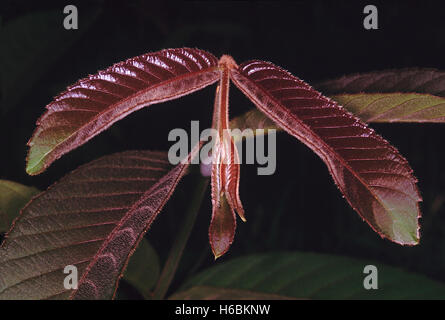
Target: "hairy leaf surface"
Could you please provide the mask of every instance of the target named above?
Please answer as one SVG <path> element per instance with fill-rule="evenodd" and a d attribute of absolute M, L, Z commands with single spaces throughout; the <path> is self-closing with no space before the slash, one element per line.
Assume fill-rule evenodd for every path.
<path fill-rule="evenodd" d="M 193 293 L 196 297 L 197 292 L 190 291 L 191 288 L 200 287 L 210 287 L 224 289 L 244 290 L 259 293 L 306 299 L 445 299 L 445 284 L 430 279 L 422 275 L 412 273 L 374 261 L 365 259 L 354 259 L 335 255 L 298 252 L 289 252 L 287 253 L 277 253 L 250 255 L 218 264 L 203 271 L 187 281 L 173 298 L 185 298 Z M 363 286 L 365 276 L 363 272 L 366 265 L 373 265 L 377 267 L 378 273 L 378 290 L 365 290 Z"/>
<path fill-rule="evenodd" d="M 28 144 L 30 148 L 27 161 L 27 173 L 32 174 L 37 174 L 43 171 L 54 161 L 71 150 L 83 144 L 121 119 L 133 112 L 149 105 L 181 97 L 200 89 L 217 81 L 220 73 L 217 66 L 217 60 L 212 54 L 196 49 L 181 48 L 183 49 L 168 49 L 153 53 L 145 54 L 116 64 L 106 69 L 79 81 L 57 97 L 46 107 L 47 111 L 37 122 L 38 126 Z"/>
<path fill-rule="evenodd" d="M 407 68 L 403 69 L 398 69 L 346 75 L 336 79 L 324 81 L 314 86 L 326 95 L 345 93 L 392 93 L 397 92 L 414 93 L 425 93 L 445 97 L 445 72 L 434 69 L 426 68 Z"/>
<path fill-rule="evenodd" d="M 231 77 L 235 84 L 254 104 L 280 127 L 310 147 L 326 164 L 335 182 L 350 204 L 370 226 L 382 236 L 401 244 L 415 245 L 420 240 L 418 220 L 420 214 L 418 203 L 421 199 L 416 184 L 416 180 L 409 165 L 396 149 L 362 122 L 332 100 L 322 95 L 307 84 L 284 70 L 268 62 L 253 60 L 240 65 L 238 69 L 231 69 Z"/>
<path fill-rule="evenodd" d="M 188 165 L 181 164 L 171 169 L 166 153 L 142 151 L 133 151 L 106 156 L 81 167 L 69 174 L 30 202 L 22 211 L 0 249 L 0 299 L 105 299 L 112 298 L 127 262 L 143 235 L 171 195 Z M 66 290 L 64 286 L 64 267 L 71 264 L 78 268 L 79 286 L 77 290 Z"/>

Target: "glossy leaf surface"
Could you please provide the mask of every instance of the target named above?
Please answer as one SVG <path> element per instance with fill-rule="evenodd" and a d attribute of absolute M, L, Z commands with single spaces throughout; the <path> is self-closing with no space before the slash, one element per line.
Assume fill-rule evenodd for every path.
<path fill-rule="evenodd" d="M 284 70 L 268 62 L 253 60 L 240 65 L 238 69 L 231 70 L 231 77 L 236 85 L 257 107 L 280 127 L 310 147 L 326 164 L 335 182 L 350 204 L 370 226 L 382 236 L 400 244 L 414 245 L 418 243 L 420 237 L 418 219 L 420 215 L 418 203 L 421 199 L 416 184 L 416 180 L 409 165 L 396 149 L 362 122 L 332 100 L 322 95 L 307 84 Z"/>
<path fill-rule="evenodd" d="M 81 167 L 69 174 L 30 202 L 23 210 L 0 248 L 0 299 L 108 299 L 113 297 L 116 288 L 127 262 L 143 235 L 169 198 L 188 165 L 181 164 L 171 169 L 166 153 L 142 151 L 134 151 L 115 154 L 101 158 Z M 64 286 L 64 267 L 72 264 L 78 268 L 79 286 L 77 290 L 67 290 Z"/>
<path fill-rule="evenodd" d="M 217 67 L 217 59 L 211 54 L 201 50 L 183 48 L 181 49 L 168 49 L 153 53 L 145 54 L 116 64 L 106 69 L 79 81 L 57 97 L 46 107 L 47 111 L 37 122 L 38 126 L 28 144 L 30 148 L 27 161 L 27 173 L 32 174 L 37 174 L 43 171 L 54 161 L 64 154 L 86 142 L 96 135 L 110 127 L 113 123 L 133 112 L 149 105 L 181 97 L 200 89 L 217 81 L 220 73 Z"/>

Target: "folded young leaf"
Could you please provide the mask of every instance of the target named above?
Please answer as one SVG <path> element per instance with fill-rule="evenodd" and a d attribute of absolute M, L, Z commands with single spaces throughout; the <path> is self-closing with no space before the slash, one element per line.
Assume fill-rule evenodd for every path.
<path fill-rule="evenodd" d="M 236 227 L 236 216 L 233 208 L 229 204 L 227 200 L 225 193 L 220 199 L 220 203 L 217 205 L 213 205 L 212 212 L 212 216 L 210 225 L 209 230 L 209 240 L 213 254 L 216 259 L 220 257 L 226 253 L 229 249 L 234 239 Z"/>
<path fill-rule="evenodd" d="M 30 148 L 27 161 L 27 172 L 32 175 L 41 173 L 54 161 L 73 149 L 78 147 L 109 127 L 115 122 L 133 112 L 149 105 L 162 102 L 180 97 L 201 89 L 213 83 L 219 79 L 220 73 L 217 66 L 218 62 L 214 56 L 204 51 L 196 49 L 184 48 L 180 49 L 168 49 L 153 53 L 145 54 L 116 64 L 106 69 L 79 81 L 54 99 L 47 107 L 47 111 L 37 122 L 38 126 L 28 144 Z"/>
<path fill-rule="evenodd" d="M 166 153 L 143 151 L 119 153 L 101 158 L 81 167 L 69 174 L 30 202 L 23 210 L 0 248 L 0 299 L 107 299 L 113 297 L 120 278 L 130 257 L 141 239 L 168 199 L 186 170 L 188 164 L 181 164 L 171 169 Z M 78 289 L 66 289 L 64 285 L 65 274 L 63 269 L 69 265 L 77 266 L 78 273 Z"/>
<path fill-rule="evenodd" d="M 416 180 L 408 163 L 390 144 L 362 122 L 336 103 L 318 92 L 303 81 L 271 63 L 254 60 L 240 65 L 238 69 L 231 69 L 231 78 L 237 87 L 263 112 L 287 132 L 300 140 L 313 150 L 326 164 L 335 182 L 350 204 L 369 225 L 382 236 L 401 244 L 413 245 L 418 243 L 420 235 L 418 221 L 420 214 L 418 203 L 421 199 L 416 184 Z"/>
<path fill-rule="evenodd" d="M 327 95 L 346 93 L 391 93 L 395 92 L 414 93 L 425 93 L 445 97 L 445 72 L 434 69 L 423 68 L 406 68 L 404 69 L 398 69 L 346 75 L 336 79 L 324 81 L 314 86 L 315 88 Z"/>
<path fill-rule="evenodd" d="M 343 94 L 331 96 L 334 100 L 365 122 L 412 122 L 416 123 L 433 122 L 441 123 L 445 121 L 445 98 L 434 96 L 428 94 L 406 93 L 359 93 L 355 94 Z"/>

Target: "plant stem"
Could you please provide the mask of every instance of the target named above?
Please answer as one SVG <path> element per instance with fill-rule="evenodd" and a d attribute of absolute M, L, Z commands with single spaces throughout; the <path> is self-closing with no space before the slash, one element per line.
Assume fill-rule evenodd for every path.
<path fill-rule="evenodd" d="M 194 195 L 187 210 L 183 225 L 176 238 L 171 249 L 167 260 L 162 271 L 153 294 L 152 298 L 156 300 L 160 300 L 164 298 L 173 279 L 183 252 L 192 230 L 209 182 L 210 179 L 199 176 Z"/>

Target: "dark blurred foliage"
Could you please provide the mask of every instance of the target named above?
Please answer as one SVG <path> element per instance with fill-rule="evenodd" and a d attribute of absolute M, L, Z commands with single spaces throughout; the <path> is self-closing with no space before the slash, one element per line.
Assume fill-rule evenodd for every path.
<path fill-rule="evenodd" d="M 363 28 L 363 9 L 367 2 L 354 1 L 236 2 L 160 2 L 136 0 L 116 1 L 30 1 L 26 2 L 2 0 L 0 4 L 0 21 L 2 28 L 15 19 L 44 10 L 60 10 L 60 23 L 53 28 L 62 28 L 63 8 L 67 3 L 79 6 L 79 31 L 63 31 L 68 34 L 81 31 L 84 15 L 93 10 L 99 10 L 98 18 L 73 43 L 67 44 L 63 37 L 51 47 L 67 46 L 63 53 L 52 59 L 39 78 L 13 107 L 2 105 L 1 122 L 1 158 L 0 177 L 43 189 L 79 165 L 106 154 L 131 149 L 148 149 L 167 150 L 170 144 L 167 139 L 169 130 L 180 127 L 190 129 L 190 120 L 200 120 L 202 130 L 210 125 L 213 102 L 214 86 L 181 99 L 150 107 L 131 115 L 85 145 L 60 159 L 39 177 L 28 177 L 25 172 L 26 144 L 45 105 L 68 85 L 89 74 L 129 57 L 169 47 L 196 47 L 207 50 L 218 56 L 229 52 L 238 62 L 253 58 L 270 60 L 310 83 L 349 73 L 403 67 L 432 67 L 445 70 L 445 20 L 440 2 L 374 1 L 379 10 L 379 30 L 368 31 Z M 277 172 L 271 176 L 257 176 L 255 165 L 243 165 L 240 194 L 246 210 L 248 223 L 239 223 L 234 245 L 221 261 L 249 253 L 288 250 L 313 251 L 373 259 L 445 281 L 445 152 L 443 147 L 444 125 L 380 124 L 372 126 L 399 149 L 409 161 L 419 179 L 419 185 L 424 198 L 421 243 L 415 247 L 402 247 L 380 238 L 346 203 L 332 181 L 324 164 L 307 147 L 285 134 L 278 134 Z M 192 174 L 183 181 L 147 236 L 164 260 L 182 221 L 195 181 Z M 207 239 L 207 231 L 211 212 L 209 195 L 204 202 L 172 289 L 188 275 L 214 263 Z M 254 106 L 232 87 L 230 111 L 233 117 Z M 27 71 L 29 75 L 48 57 L 44 55 L 36 58 Z M 131 290 L 125 284 L 121 290 Z M 7 63 L 21 63 L 19 59 Z M 0 51 L 6 49 L 0 42 Z"/>

